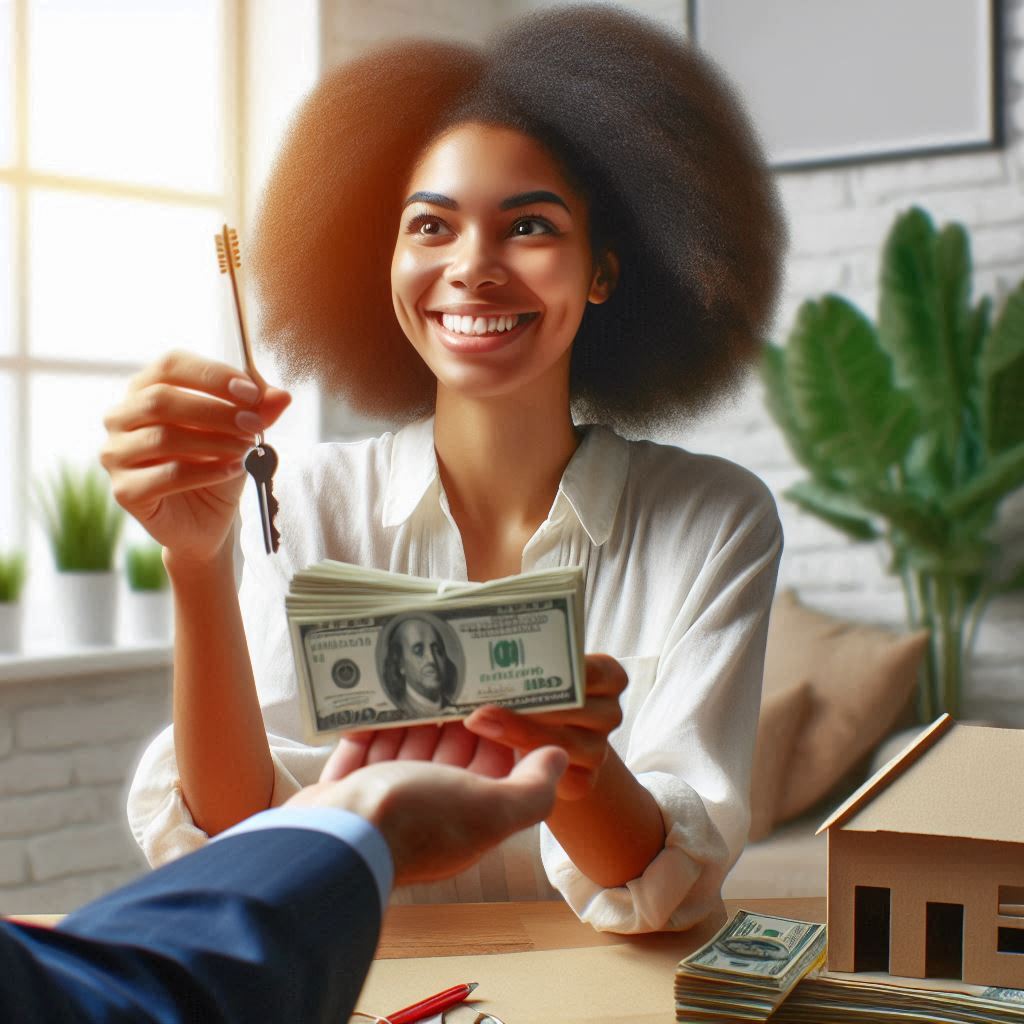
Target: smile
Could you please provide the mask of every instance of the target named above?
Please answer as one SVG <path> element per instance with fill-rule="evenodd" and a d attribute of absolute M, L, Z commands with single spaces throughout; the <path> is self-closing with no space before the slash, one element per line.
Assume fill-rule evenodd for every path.
<path fill-rule="evenodd" d="M 503 347 L 518 337 L 529 324 L 540 315 L 534 312 L 491 316 L 431 312 L 428 317 L 438 326 L 442 343 L 451 350 L 462 353 L 492 351 Z"/>

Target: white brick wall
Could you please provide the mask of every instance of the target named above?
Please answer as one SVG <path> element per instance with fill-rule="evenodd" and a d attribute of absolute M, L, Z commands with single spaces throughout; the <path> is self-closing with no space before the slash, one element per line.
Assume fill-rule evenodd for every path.
<path fill-rule="evenodd" d="M 1024 0 L 1007 0 L 1005 7 L 1005 99 L 1008 142 L 1004 150 L 780 174 L 779 183 L 791 234 L 784 289 L 776 321 L 775 337 L 784 337 L 801 300 L 831 290 L 839 291 L 875 315 L 878 250 L 896 214 L 914 204 L 924 205 L 940 223 L 954 218 L 966 224 L 972 236 L 976 266 L 975 290 L 1002 298 L 1024 273 Z M 882 551 L 856 545 L 779 498 L 787 541 L 780 583 L 797 587 L 810 603 L 833 613 L 899 626 L 904 622 L 903 600 L 897 582 L 886 573 Z M 544 0 L 499 0 L 489 5 L 432 0 L 388 0 L 384 5 L 363 0 L 322 0 L 325 24 L 324 59 L 330 65 L 357 51 L 359 41 L 399 34 L 448 34 L 461 39 L 478 39 L 493 21 L 547 5 Z M 752 380 L 733 402 L 702 423 L 661 439 L 732 458 L 757 472 L 777 494 L 803 475 L 764 408 L 759 386 Z M 1003 600 L 991 607 L 980 635 L 966 713 L 1024 726 L 1024 681 L 1016 667 L 1024 658 L 1024 633 L 1008 624 L 1024 622 L 1024 597 Z M 678 29 L 684 24 L 684 0 L 637 0 L 629 5 Z M 362 436 L 381 427 L 355 421 L 345 410 L 336 408 L 325 413 L 325 433 L 340 437 Z M 1009 518 L 1009 528 L 1024 534 L 1024 502 L 1019 502 Z"/>
<path fill-rule="evenodd" d="M 65 912 L 136 876 L 146 865 L 128 829 L 124 806 L 127 786 L 146 741 L 169 720 L 170 670 L 163 669 L 74 677 L 52 682 L 4 683 L 0 688 L 0 914 Z"/>

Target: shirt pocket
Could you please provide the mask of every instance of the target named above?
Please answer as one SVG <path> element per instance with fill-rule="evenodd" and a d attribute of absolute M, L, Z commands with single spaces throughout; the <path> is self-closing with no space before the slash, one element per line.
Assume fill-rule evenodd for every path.
<path fill-rule="evenodd" d="M 623 720 L 616 730 L 611 733 L 609 740 L 613 748 L 620 757 L 624 756 L 635 722 L 655 683 L 659 659 L 657 655 L 645 656 L 617 657 L 618 661 L 625 671 L 630 681 L 620 698 Z"/>

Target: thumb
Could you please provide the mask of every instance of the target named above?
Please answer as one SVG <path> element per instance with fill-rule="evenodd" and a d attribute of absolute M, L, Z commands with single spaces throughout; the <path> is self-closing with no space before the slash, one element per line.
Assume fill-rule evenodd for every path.
<path fill-rule="evenodd" d="M 561 747 L 545 746 L 532 751 L 520 759 L 506 778 L 498 784 L 508 797 L 507 807 L 514 822 L 522 821 L 522 828 L 547 816 L 554 804 L 556 787 L 568 767 L 568 755 Z"/>
<path fill-rule="evenodd" d="M 268 427 L 274 423 L 291 403 L 293 397 L 287 390 L 267 385 L 260 402 L 255 411 L 260 415 Z"/>

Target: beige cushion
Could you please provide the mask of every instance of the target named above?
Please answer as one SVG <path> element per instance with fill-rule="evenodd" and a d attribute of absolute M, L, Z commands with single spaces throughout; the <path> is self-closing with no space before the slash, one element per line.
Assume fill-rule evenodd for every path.
<path fill-rule="evenodd" d="M 800 603 L 792 591 L 782 591 L 773 605 L 766 652 L 764 692 L 766 701 L 807 681 L 811 689 L 811 705 L 795 743 L 776 808 L 778 822 L 794 817 L 826 796 L 899 722 L 913 696 L 929 633 L 925 630 L 905 635 L 875 626 L 853 623 L 811 610 Z"/>
<path fill-rule="evenodd" d="M 796 686 L 765 696 L 762 702 L 754 754 L 750 793 L 751 815 L 749 841 L 754 842 L 768 835 L 775 825 L 779 800 L 788 773 L 794 747 L 812 703 L 811 685 L 804 679 Z"/>

